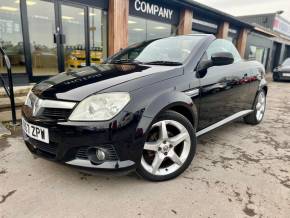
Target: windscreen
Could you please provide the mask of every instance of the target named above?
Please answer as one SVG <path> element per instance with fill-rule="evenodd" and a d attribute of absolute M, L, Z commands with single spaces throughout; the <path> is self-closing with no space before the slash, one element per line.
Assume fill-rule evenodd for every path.
<path fill-rule="evenodd" d="M 189 56 L 193 49 L 205 36 L 199 35 L 189 35 L 187 36 L 179 36 L 160 39 L 155 40 L 147 42 L 136 44 L 132 46 L 115 56 L 110 60 L 110 63 L 127 62 L 132 62 L 148 64 L 169 65 L 180 65 L 184 63 Z"/>
<path fill-rule="evenodd" d="M 285 66 L 290 66 L 290 58 L 289 58 L 285 60 L 282 65 Z"/>

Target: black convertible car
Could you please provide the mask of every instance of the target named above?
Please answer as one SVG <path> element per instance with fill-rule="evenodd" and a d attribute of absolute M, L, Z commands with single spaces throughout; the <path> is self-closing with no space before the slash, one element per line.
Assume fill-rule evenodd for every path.
<path fill-rule="evenodd" d="M 281 65 L 273 70 L 273 80 L 276 81 L 290 81 L 290 58 L 287 58 Z"/>
<path fill-rule="evenodd" d="M 103 64 L 92 67 L 87 67 L 63 73 L 37 84 L 31 91 L 22 110 L 23 116 L 22 122 L 25 142 L 31 152 L 46 158 L 87 170 L 112 170 L 127 171 L 136 170 L 138 174 L 149 180 L 160 181 L 171 179 L 182 173 L 190 164 L 195 155 L 196 147 L 196 139 L 209 131 L 243 116 L 246 123 L 254 125 L 261 122 L 265 113 L 267 88 L 263 66 L 257 62 L 247 62 L 243 60 L 231 42 L 221 39 L 217 39 L 212 35 L 185 35 L 148 41 L 128 47 L 110 58 Z"/>

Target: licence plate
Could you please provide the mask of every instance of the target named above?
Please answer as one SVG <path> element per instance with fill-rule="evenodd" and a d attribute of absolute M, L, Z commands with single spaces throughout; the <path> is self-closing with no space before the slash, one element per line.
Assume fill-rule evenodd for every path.
<path fill-rule="evenodd" d="M 283 76 L 288 77 L 290 77 L 290 73 L 283 73 Z"/>
<path fill-rule="evenodd" d="M 45 128 L 35 125 L 29 123 L 24 119 L 22 119 L 22 128 L 25 134 L 30 137 L 34 139 L 42 142 L 49 143 L 49 133 L 47 128 Z"/>
<path fill-rule="evenodd" d="M 83 67 L 87 66 L 86 65 L 86 63 L 81 63 L 80 65 Z"/>

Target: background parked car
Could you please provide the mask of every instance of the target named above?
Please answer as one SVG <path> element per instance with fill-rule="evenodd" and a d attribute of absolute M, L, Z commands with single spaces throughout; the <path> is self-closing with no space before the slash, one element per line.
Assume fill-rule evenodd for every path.
<path fill-rule="evenodd" d="M 286 80 L 290 81 L 290 58 L 287 58 L 280 66 L 274 69 L 273 74 L 273 80 L 275 81 L 279 81 L 283 80 L 286 81 Z"/>

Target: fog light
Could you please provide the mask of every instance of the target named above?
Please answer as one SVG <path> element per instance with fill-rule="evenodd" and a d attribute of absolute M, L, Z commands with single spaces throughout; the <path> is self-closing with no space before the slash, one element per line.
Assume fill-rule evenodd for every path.
<path fill-rule="evenodd" d="M 105 152 L 99 149 L 97 149 L 96 152 L 96 156 L 99 161 L 104 161 L 106 157 L 106 156 Z"/>
<path fill-rule="evenodd" d="M 88 159 L 94 164 L 101 164 L 105 162 L 108 156 L 108 153 L 106 149 L 95 147 L 90 147 L 88 150 Z"/>

